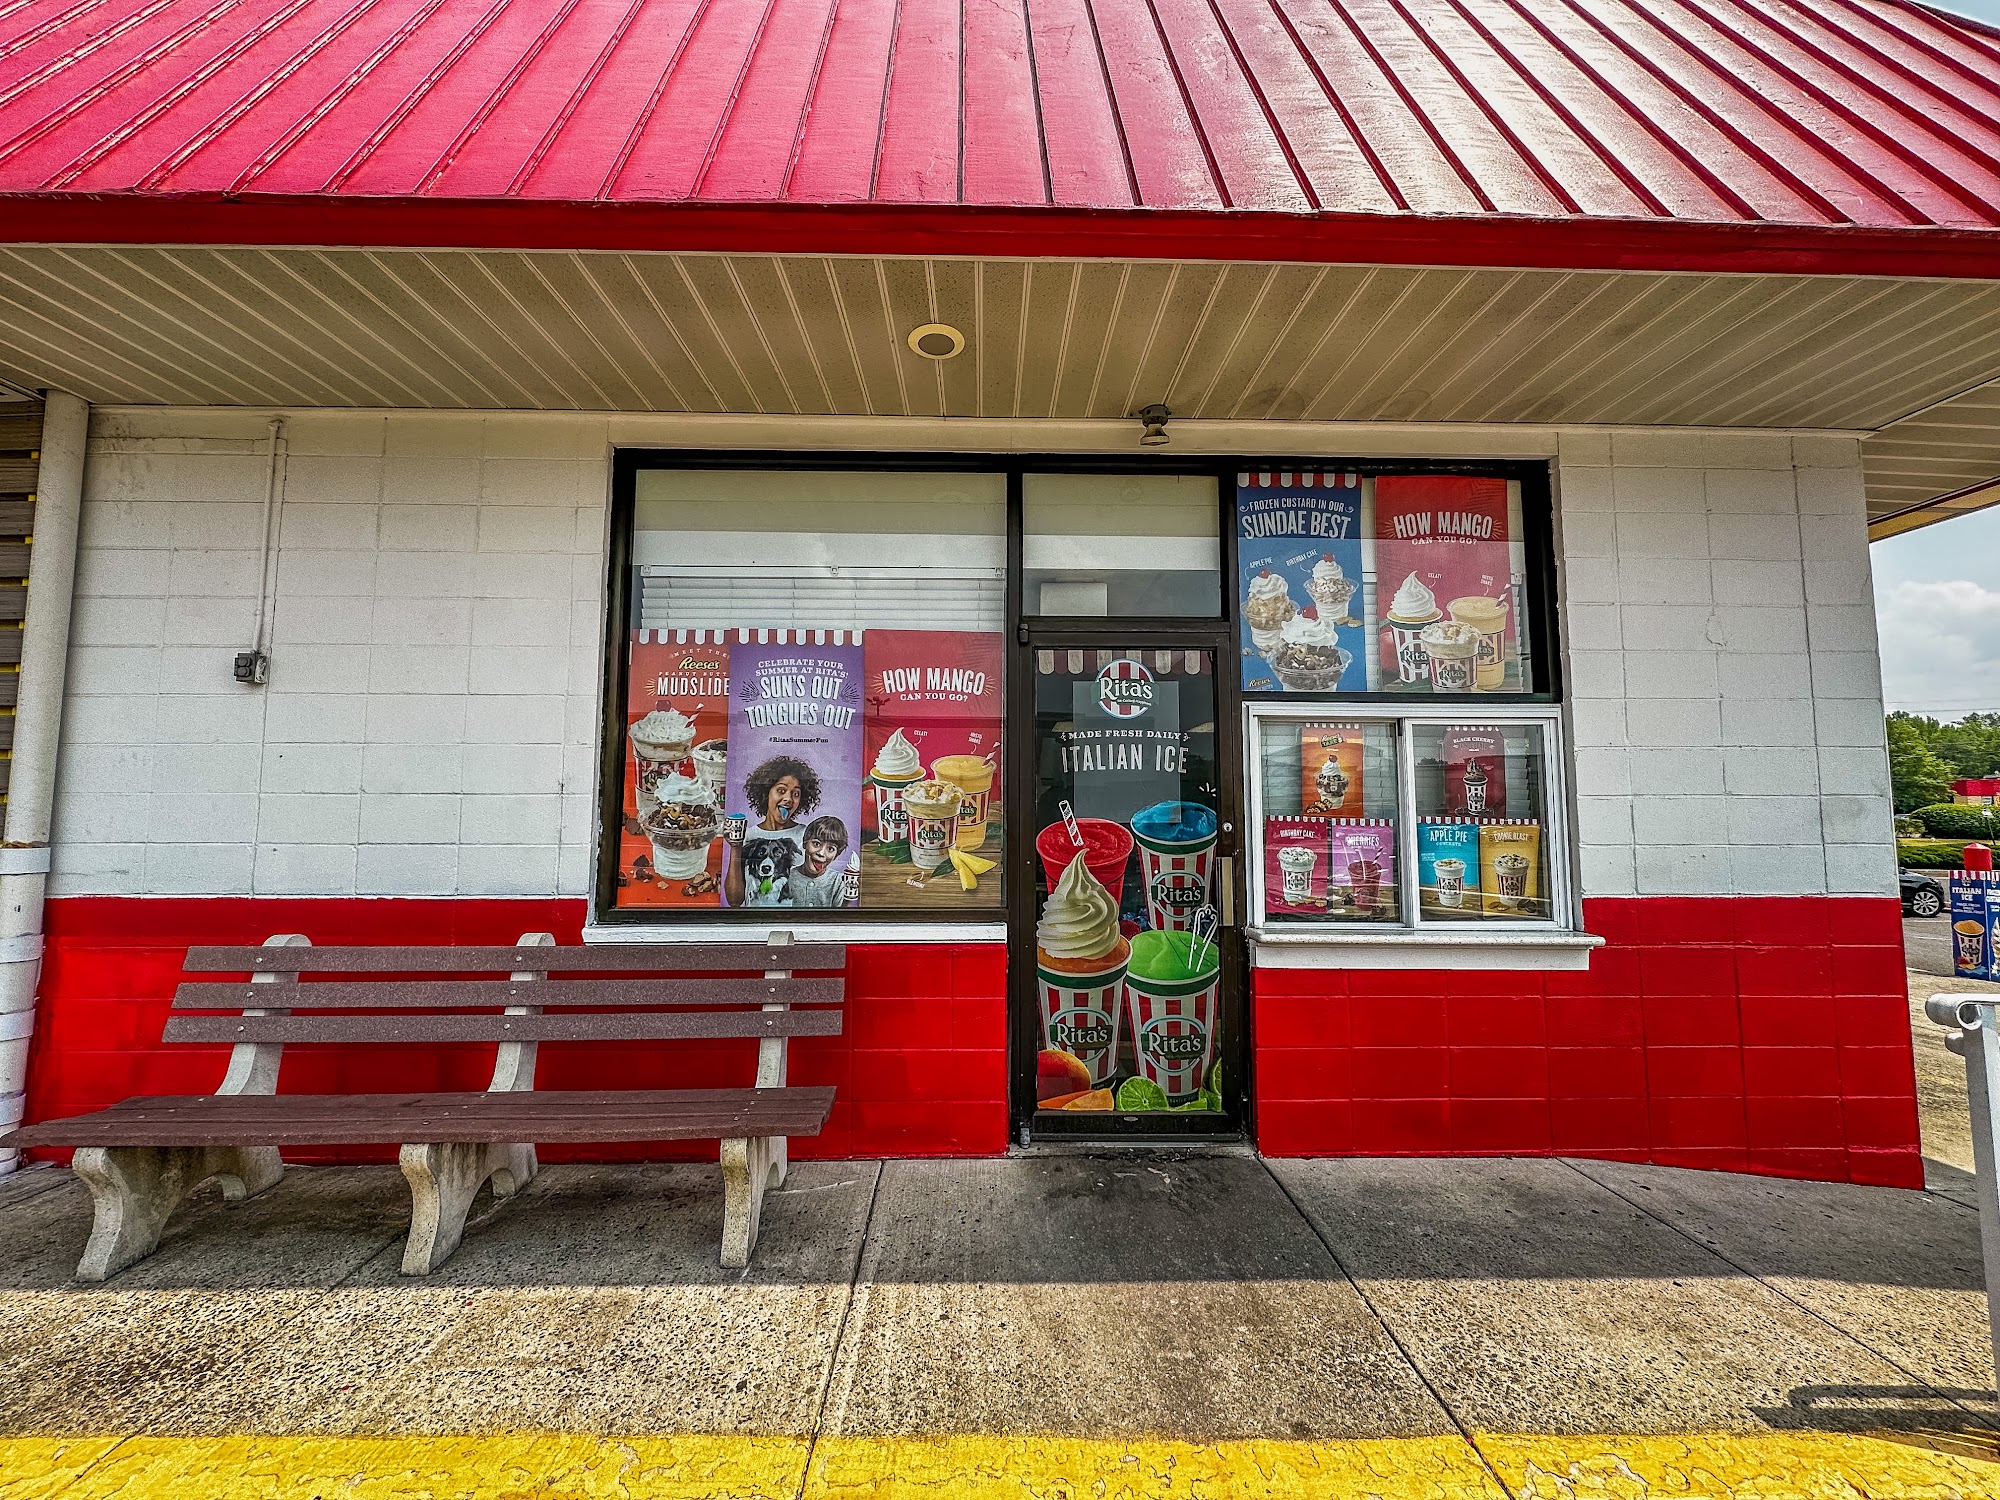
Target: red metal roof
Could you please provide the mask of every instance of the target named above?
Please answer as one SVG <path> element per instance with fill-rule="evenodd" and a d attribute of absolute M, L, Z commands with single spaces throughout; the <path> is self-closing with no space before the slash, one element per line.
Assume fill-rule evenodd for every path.
<path fill-rule="evenodd" d="M 0 239 L 170 242 L 476 244 L 1142 255 L 1688 266 L 2000 274 L 2000 33 L 1898 0 L 836 0 L 0 0 L 0 195 Z"/>

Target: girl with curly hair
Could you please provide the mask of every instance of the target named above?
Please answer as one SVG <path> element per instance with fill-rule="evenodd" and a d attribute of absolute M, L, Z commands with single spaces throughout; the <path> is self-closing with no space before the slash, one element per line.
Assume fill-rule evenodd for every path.
<path fill-rule="evenodd" d="M 752 816 L 741 847 L 735 848 L 724 877 L 724 898 L 732 908 L 749 904 L 789 904 L 789 895 L 783 894 L 785 873 L 803 863 L 804 828 L 798 817 L 812 811 L 819 803 L 822 792 L 819 777 L 808 764 L 794 756 L 778 755 L 763 761 L 748 774 L 743 785 Z M 745 876 L 746 855 L 761 852 L 768 857 L 768 863 L 779 870 L 776 892 L 765 893 L 774 898 L 749 902 Z M 771 849 L 774 844 L 790 845 L 788 849 Z"/>

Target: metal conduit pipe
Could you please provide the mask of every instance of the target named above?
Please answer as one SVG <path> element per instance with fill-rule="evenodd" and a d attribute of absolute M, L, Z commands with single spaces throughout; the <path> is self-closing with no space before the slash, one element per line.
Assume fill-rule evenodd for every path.
<path fill-rule="evenodd" d="M 18 1126 L 24 1111 L 27 1059 L 41 964 L 45 892 L 88 433 L 89 404 L 71 394 L 51 390 L 45 398 L 11 775 L 0 859 L 0 1134 Z M 18 1152 L 0 1149 L 0 1176 L 18 1166 Z"/>

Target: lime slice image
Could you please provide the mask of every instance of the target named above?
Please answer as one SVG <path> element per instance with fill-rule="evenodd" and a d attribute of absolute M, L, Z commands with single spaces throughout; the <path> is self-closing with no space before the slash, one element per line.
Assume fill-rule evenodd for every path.
<path fill-rule="evenodd" d="M 1163 1089 L 1157 1084 L 1147 1079 L 1135 1076 L 1126 1080 L 1117 1090 L 1116 1101 L 1118 1110 L 1127 1112 L 1162 1111 L 1169 1108 L 1169 1101 Z"/>

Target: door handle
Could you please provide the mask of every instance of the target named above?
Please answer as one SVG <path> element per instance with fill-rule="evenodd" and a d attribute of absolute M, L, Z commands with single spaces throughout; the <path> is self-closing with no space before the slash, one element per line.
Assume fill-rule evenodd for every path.
<path fill-rule="evenodd" d="M 1235 927 L 1233 873 L 1233 857 L 1221 856 L 1219 862 L 1220 904 L 1221 926 L 1226 927 Z"/>

